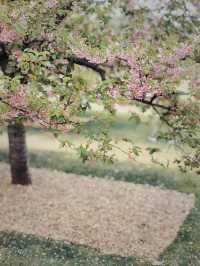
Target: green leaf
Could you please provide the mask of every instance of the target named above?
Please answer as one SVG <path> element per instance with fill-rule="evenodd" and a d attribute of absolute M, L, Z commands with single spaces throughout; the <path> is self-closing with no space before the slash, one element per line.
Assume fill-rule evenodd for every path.
<path fill-rule="evenodd" d="M 159 148 L 155 148 L 149 147 L 145 149 L 150 152 L 148 153 L 151 155 L 155 153 L 160 152 L 160 149 Z"/>

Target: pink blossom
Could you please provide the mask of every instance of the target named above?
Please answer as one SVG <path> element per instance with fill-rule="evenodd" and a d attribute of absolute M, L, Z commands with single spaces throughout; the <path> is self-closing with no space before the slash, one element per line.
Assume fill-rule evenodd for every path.
<path fill-rule="evenodd" d="M 133 80 L 129 80 L 128 83 L 128 91 L 131 92 L 136 91 L 136 87 L 137 89 L 136 85 Z"/>
<path fill-rule="evenodd" d="M 178 60 L 183 59 L 189 55 L 191 54 L 193 47 L 190 45 L 183 45 L 183 46 L 174 50 L 174 54 L 172 55 L 166 56 L 162 56 L 161 58 L 161 62 L 166 63 L 172 63 Z"/>
<path fill-rule="evenodd" d="M 183 74 L 183 69 L 180 67 L 173 67 L 175 68 L 171 68 L 167 69 L 167 75 L 174 77 L 172 78 L 176 78 L 180 77 L 181 74 Z"/>
<path fill-rule="evenodd" d="M 27 15 L 23 14 L 24 15 L 21 15 L 19 19 L 21 24 L 23 25 L 27 25 L 28 18 Z"/>
<path fill-rule="evenodd" d="M 11 120 L 16 118 L 20 116 L 23 116 L 25 114 L 21 111 L 19 111 L 17 110 L 13 109 L 7 113 L 7 115 L 8 119 L 12 119 Z"/>
<path fill-rule="evenodd" d="M 191 53 L 193 49 L 194 48 L 190 45 L 183 45 L 182 47 L 175 50 L 175 54 L 178 59 L 182 59 L 191 54 Z"/>
<path fill-rule="evenodd" d="M 58 5 L 58 1 L 56 0 L 49 0 L 45 3 L 45 7 L 48 8 L 53 8 L 57 6 Z"/>
<path fill-rule="evenodd" d="M 21 87 L 16 93 L 10 93 L 7 100 L 10 107 L 12 108 L 10 112 L 7 113 L 9 119 L 11 119 L 15 118 L 19 116 L 23 116 L 28 114 L 26 110 L 27 105 L 26 102 L 26 93 L 25 88 Z"/>
<path fill-rule="evenodd" d="M 158 90 L 154 91 L 154 95 L 157 96 L 163 96 L 164 94 L 162 90 L 160 89 L 156 89 Z"/>
<path fill-rule="evenodd" d="M 171 55 L 169 56 L 161 56 L 161 63 L 172 63 L 177 60 L 176 56 L 175 55 Z"/>
<path fill-rule="evenodd" d="M 54 64 L 57 65 L 66 65 L 70 62 L 66 59 L 56 59 L 55 61 L 54 59 Z"/>
<path fill-rule="evenodd" d="M 0 42 L 6 43 L 10 43 L 14 42 L 17 38 L 17 36 L 16 32 L 9 28 L 9 26 L 1 22 L 0 23 Z"/>
<path fill-rule="evenodd" d="M 128 55 L 121 53 L 117 55 L 117 57 L 120 61 L 124 61 L 127 66 L 131 68 L 135 68 L 136 66 L 135 60 L 129 55 Z"/>
<path fill-rule="evenodd" d="M 153 77 L 157 78 L 162 76 L 163 74 L 163 66 L 161 64 L 157 63 L 153 66 Z"/>
<path fill-rule="evenodd" d="M 115 62 L 116 58 L 115 56 L 111 54 L 107 59 L 107 63 L 109 66 L 113 66 Z"/>
<path fill-rule="evenodd" d="M 129 99 L 132 100 L 132 99 L 136 99 L 140 100 L 144 99 L 147 92 L 149 92 L 150 88 L 149 85 L 145 84 L 138 84 L 133 81 L 135 80 L 129 80 L 128 83 L 128 91 L 125 96 Z"/>
<path fill-rule="evenodd" d="M 115 98 L 115 97 L 119 96 L 119 90 L 118 86 L 114 85 L 112 87 L 111 85 L 108 89 L 111 96 Z"/>
<path fill-rule="evenodd" d="M 99 93 L 96 94 L 96 99 L 99 100 L 101 99 L 101 94 Z"/>
<path fill-rule="evenodd" d="M 26 91 L 23 87 L 21 88 L 15 93 L 10 93 L 8 100 L 10 106 L 14 107 L 12 108 L 26 107 Z"/>
<path fill-rule="evenodd" d="M 14 56 L 15 58 L 16 56 L 17 60 L 20 59 L 21 55 L 22 57 L 22 51 L 19 49 L 15 49 L 12 53 Z"/>
<path fill-rule="evenodd" d="M 137 89 L 135 96 L 136 99 L 140 100 L 144 99 L 146 94 L 149 90 L 149 86 L 146 84 L 139 86 Z"/>

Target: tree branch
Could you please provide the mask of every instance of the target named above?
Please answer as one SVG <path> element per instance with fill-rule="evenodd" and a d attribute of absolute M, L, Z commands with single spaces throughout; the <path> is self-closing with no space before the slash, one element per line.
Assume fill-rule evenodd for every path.
<path fill-rule="evenodd" d="M 79 58 L 73 55 L 66 58 L 71 62 L 71 63 L 76 64 L 87 67 L 93 70 L 98 73 L 103 81 L 106 79 L 106 73 L 104 69 L 99 66 L 101 65 L 93 63 L 89 61 L 85 58 Z"/>
<path fill-rule="evenodd" d="M 154 107 L 156 107 L 160 108 L 164 110 L 171 111 L 172 109 L 172 107 L 171 106 L 167 106 L 155 103 L 153 103 L 150 99 L 150 101 L 143 99 L 133 99 L 133 100 L 144 104 L 147 105 Z"/>

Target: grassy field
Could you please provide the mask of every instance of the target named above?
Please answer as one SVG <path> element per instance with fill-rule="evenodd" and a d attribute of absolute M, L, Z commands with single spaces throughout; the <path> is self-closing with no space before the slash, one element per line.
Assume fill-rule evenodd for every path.
<path fill-rule="evenodd" d="M 140 156 L 134 158 L 140 163 L 146 165 L 151 164 L 151 157 L 146 149 L 149 147 L 155 147 L 160 149 L 160 152 L 156 155 L 153 156 L 162 160 L 165 164 L 174 160 L 179 152 L 174 145 L 167 145 L 163 142 L 156 143 L 149 140 L 154 137 L 158 129 L 165 127 L 159 122 L 157 117 L 149 111 L 141 113 L 140 109 L 128 106 L 117 106 L 117 115 L 110 127 L 109 132 L 113 139 L 119 140 L 123 137 L 132 140 L 134 144 L 141 147 L 143 151 Z M 67 138 L 72 143 L 77 146 L 81 143 L 85 143 L 86 138 L 84 133 L 80 134 L 71 133 L 60 135 L 57 140 L 51 132 L 38 128 L 27 128 L 27 139 L 29 151 L 37 153 L 49 151 L 63 153 L 64 158 L 70 158 L 75 160 L 79 159 L 75 151 L 68 148 L 68 147 L 62 148 L 58 139 Z M 130 164 L 132 163 L 124 153 L 117 149 L 113 151 L 118 161 Z M 7 134 L 4 130 L 0 137 L 0 146 L 2 150 L 6 150 L 8 146 L 7 139 Z M 102 126 L 99 122 L 89 123 L 85 131 L 93 131 Z M 133 120 L 129 120 L 129 115 L 131 112 L 138 113 L 141 117 L 141 122 L 139 123 Z M 122 149 L 127 151 L 129 146 L 126 142 L 119 141 L 117 145 Z M 101 106 L 93 105 L 92 108 L 92 112 L 98 113 L 102 114 L 102 110 Z"/>
<path fill-rule="evenodd" d="M 113 165 L 106 165 L 99 163 L 82 163 L 74 153 L 59 149 L 59 143 L 52 136 L 49 132 L 44 132 L 39 129 L 30 129 L 28 131 L 28 143 L 30 158 L 30 164 L 34 167 L 43 167 L 61 170 L 67 173 L 71 172 L 76 174 L 91 175 L 102 177 L 108 177 L 129 182 L 152 185 L 175 190 L 186 193 L 194 193 L 196 196 L 196 206 L 183 225 L 175 242 L 165 251 L 159 260 L 166 266 L 200 266 L 200 177 L 193 173 L 181 174 L 174 166 L 170 169 L 160 167 L 151 163 L 151 158 L 145 154 L 136 162 L 129 161 L 120 155 L 117 156 L 119 161 Z M 60 266 L 68 265 L 103 266 L 151 266 L 147 263 L 142 263 L 131 257 L 127 258 L 123 258 L 116 255 L 106 256 L 91 248 L 62 242 L 57 242 L 50 239 L 37 238 L 31 235 L 23 235 L 16 232 L 0 232 L 0 265 L 3 266 Z M 156 121 L 149 122 L 149 117 L 144 118 L 143 122 L 138 125 L 131 121 L 127 121 L 126 113 L 121 112 L 116 122 L 111 129 L 111 134 L 116 137 L 122 134 L 134 139 L 136 143 L 144 147 L 153 146 L 162 147 L 163 149 L 159 157 L 165 161 L 172 158 L 176 155 L 176 151 L 172 145 L 160 144 L 153 144 L 148 141 L 148 137 L 153 133 L 156 125 Z M 0 137 L 0 160 L 8 162 L 6 133 Z M 80 135 L 80 139 L 73 135 L 69 135 L 72 141 L 84 141 L 84 137 Z"/>

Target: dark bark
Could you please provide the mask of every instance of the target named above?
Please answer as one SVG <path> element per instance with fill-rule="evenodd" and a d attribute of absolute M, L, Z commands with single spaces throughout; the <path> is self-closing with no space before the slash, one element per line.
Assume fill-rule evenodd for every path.
<path fill-rule="evenodd" d="M 90 68 L 99 74 L 102 80 L 105 80 L 106 78 L 105 71 L 101 66 L 100 64 L 96 64 L 89 61 L 85 58 L 81 58 L 74 56 L 70 56 L 67 58 L 71 63 L 80 65 Z"/>
<path fill-rule="evenodd" d="M 1 42 L 0 43 L 0 67 L 3 73 L 5 73 L 8 63 L 9 57 L 6 51 L 5 45 Z"/>
<path fill-rule="evenodd" d="M 19 122 L 13 122 L 8 125 L 9 152 L 10 165 L 11 169 L 12 184 L 27 185 L 31 184 L 31 177 L 29 171 L 28 161 L 27 154 L 26 143 L 25 128 L 23 124 Z"/>

